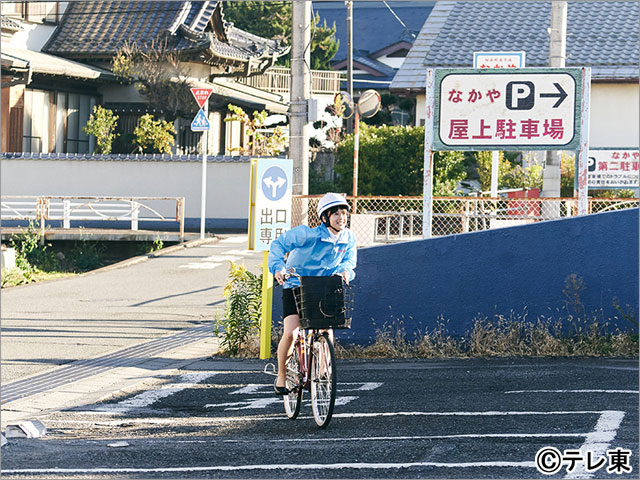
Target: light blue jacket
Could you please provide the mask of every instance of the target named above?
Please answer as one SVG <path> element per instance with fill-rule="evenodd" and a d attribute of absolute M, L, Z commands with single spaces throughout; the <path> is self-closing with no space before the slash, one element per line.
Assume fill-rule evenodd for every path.
<path fill-rule="evenodd" d="M 329 276 L 345 271 L 349 273 L 349 279 L 352 280 L 355 276 L 357 252 L 355 235 L 348 229 L 344 230 L 334 245 L 329 231 L 326 225 L 322 224 L 314 228 L 303 225 L 294 228 L 279 236 L 271 245 L 268 257 L 268 270 L 273 274 L 284 269 L 295 268 L 295 274 L 302 276 Z M 290 288 L 300 285 L 296 276 L 292 276 L 284 283 L 283 288 Z M 288 251 L 289 255 L 285 263 L 285 255 Z"/>

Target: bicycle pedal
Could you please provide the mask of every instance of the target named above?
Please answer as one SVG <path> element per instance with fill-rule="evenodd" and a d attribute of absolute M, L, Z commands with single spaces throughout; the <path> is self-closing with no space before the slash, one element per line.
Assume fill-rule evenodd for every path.
<path fill-rule="evenodd" d="M 275 364 L 271 363 L 267 363 L 264 368 L 263 373 L 270 375 L 277 376 Z"/>

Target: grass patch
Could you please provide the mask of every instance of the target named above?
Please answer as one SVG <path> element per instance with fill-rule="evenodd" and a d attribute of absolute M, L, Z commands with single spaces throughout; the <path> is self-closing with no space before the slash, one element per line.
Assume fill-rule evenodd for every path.
<path fill-rule="evenodd" d="M 70 272 L 65 272 L 55 271 L 51 272 L 34 269 L 30 272 L 26 272 L 16 267 L 17 268 L 6 269 L 2 269 L 1 276 L 1 287 L 3 288 L 16 286 L 56 279 L 69 277 L 77 274 Z"/>
<path fill-rule="evenodd" d="M 638 357 L 638 334 L 618 331 L 609 332 L 607 324 L 595 320 L 588 322 L 572 318 L 565 320 L 564 325 L 570 325 L 569 331 L 562 331 L 563 321 L 540 318 L 533 322 L 523 319 L 512 319 L 499 316 L 492 320 L 478 318 L 474 320 L 473 327 L 462 336 L 453 336 L 448 333 L 444 322 L 431 331 L 415 334 L 412 338 L 408 338 L 402 321 L 396 321 L 385 325 L 379 329 L 373 342 L 367 346 L 336 343 L 336 353 L 339 358 L 388 358 L 392 359 L 407 358 L 476 358 L 499 357 L 568 357 L 572 356 L 615 357 Z"/>

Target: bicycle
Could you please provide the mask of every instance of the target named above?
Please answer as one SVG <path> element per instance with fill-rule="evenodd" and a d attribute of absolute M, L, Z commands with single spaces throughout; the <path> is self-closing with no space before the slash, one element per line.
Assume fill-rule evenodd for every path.
<path fill-rule="evenodd" d="M 319 277 L 306 277 L 297 275 L 293 270 L 289 274 L 299 278 L 301 285 L 295 288 L 293 293 L 300 316 L 300 328 L 294 343 L 292 355 L 286 361 L 286 388 L 288 392 L 284 397 L 285 412 L 288 418 L 294 419 L 299 415 L 304 390 L 309 391 L 314 419 L 319 428 L 324 428 L 329 424 L 334 410 L 337 384 L 335 352 L 330 332 L 334 329 L 350 328 L 353 308 L 353 298 L 350 285 L 344 283 L 341 276 Z"/>

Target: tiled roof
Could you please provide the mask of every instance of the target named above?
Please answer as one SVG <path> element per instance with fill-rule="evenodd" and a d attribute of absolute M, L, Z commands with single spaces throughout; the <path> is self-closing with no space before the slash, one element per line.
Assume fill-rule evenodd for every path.
<path fill-rule="evenodd" d="M 14 153 L 6 152 L 2 154 L 2 160 L 37 160 L 60 161 L 107 161 L 130 162 L 202 162 L 202 155 L 196 154 L 187 155 L 151 154 L 80 154 L 58 153 Z M 224 156 L 220 155 L 214 156 L 207 156 L 207 163 L 249 163 L 253 157 L 249 156 Z"/>
<path fill-rule="evenodd" d="M 63 58 L 31 50 L 27 50 L 8 46 L 2 46 L 2 52 L 3 66 L 5 63 L 5 59 L 10 59 L 19 60 L 26 63 L 34 74 L 62 76 L 76 79 L 85 80 L 116 81 L 116 77 L 109 71 Z"/>
<path fill-rule="evenodd" d="M 386 2 L 408 28 L 409 32 L 402 25 L 383 2 L 372 2 L 354 1 L 353 6 L 353 42 L 355 50 L 364 50 L 373 53 L 402 40 L 413 40 L 413 36 L 408 33 L 417 34 L 427 18 L 435 2 L 431 1 L 398 1 Z M 344 2 L 313 2 L 314 12 L 320 16 L 320 26 L 326 19 L 327 26 L 332 27 L 335 21 L 336 27 L 336 37 L 340 42 L 339 48 L 334 59 L 336 63 L 346 58 L 347 45 L 346 7 Z"/>
<path fill-rule="evenodd" d="M 24 27 L 23 27 L 17 22 L 9 18 L 5 15 L 0 17 L 0 21 L 2 30 L 12 31 L 14 32 L 24 30 Z"/>
<path fill-rule="evenodd" d="M 548 66 L 549 42 L 548 30 L 550 23 L 551 2 L 458 2 L 444 1 L 437 3 L 418 36 L 391 86 L 394 90 L 422 90 L 425 86 L 425 72 L 427 67 L 472 67 L 473 51 L 526 51 L 526 67 Z M 592 79 L 637 79 L 639 50 L 638 1 L 609 2 L 605 1 L 569 1 L 567 13 L 566 67 L 592 66 Z"/>
<path fill-rule="evenodd" d="M 70 2 L 59 25 L 42 51 L 71 58 L 88 59 L 111 57 L 126 43 L 135 44 L 143 49 L 153 41 L 166 37 L 174 51 L 193 52 L 209 51 L 215 55 L 244 62 L 250 58 L 284 54 L 287 49 L 272 41 L 248 33 L 230 26 L 224 25 L 225 31 L 220 33 L 228 38 L 228 44 L 206 28 L 219 2 L 201 1 L 172 2 L 142 0 L 138 1 L 82 1 Z"/>

